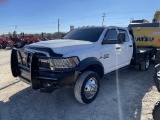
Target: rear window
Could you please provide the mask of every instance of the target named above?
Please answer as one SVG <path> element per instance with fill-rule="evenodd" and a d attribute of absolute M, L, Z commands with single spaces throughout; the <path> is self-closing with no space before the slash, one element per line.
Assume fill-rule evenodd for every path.
<path fill-rule="evenodd" d="M 99 28 L 85 28 L 75 29 L 70 32 L 65 36 L 64 35 L 63 39 L 70 39 L 77 40 L 81 40 L 93 42 L 99 41 L 98 40 L 104 29 L 103 27 Z"/>

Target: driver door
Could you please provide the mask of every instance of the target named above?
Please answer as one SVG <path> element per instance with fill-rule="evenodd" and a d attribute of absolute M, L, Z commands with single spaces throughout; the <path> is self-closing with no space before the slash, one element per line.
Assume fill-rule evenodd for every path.
<path fill-rule="evenodd" d="M 108 29 L 108 31 L 106 33 L 102 42 L 101 50 L 102 50 L 100 54 L 101 54 L 101 58 L 100 56 L 101 59 L 100 59 L 104 66 L 105 74 L 115 70 L 119 68 L 118 55 L 119 53 L 120 55 L 121 51 L 119 48 L 121 48 L 121 45 L 116 42 L 117 41 L 118 33 L 117 29 L 115 28 L 110 28 L 112 29 Z M 105 44 L 103 44 L 104 39 L 105 40 L 106 40 L 107 43 Z"/>

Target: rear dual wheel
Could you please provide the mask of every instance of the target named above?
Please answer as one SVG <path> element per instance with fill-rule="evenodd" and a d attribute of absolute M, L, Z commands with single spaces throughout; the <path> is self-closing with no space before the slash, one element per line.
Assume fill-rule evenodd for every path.
<path fill-rule="evenodd" d="M 149 69 L 150 65 L 150 60 L 148 55 L 145 60 L 145 61 L 140 64 L 140 70 L 143 71 L 147 71 Z"/>
<path fill-rule="evenodd" d="M 146 71 L 149 69 L 150 65 L 150 58 L 148 54 L 147 56 L 144 61 L 145 62 L 140 63 L 140 64 L 135 66 L 136 71 L 137 70 Z"/>

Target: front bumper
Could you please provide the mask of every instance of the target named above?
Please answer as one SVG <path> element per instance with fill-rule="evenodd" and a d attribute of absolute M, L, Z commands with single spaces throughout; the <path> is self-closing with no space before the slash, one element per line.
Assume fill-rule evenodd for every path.
<path fill-rule="evenodd" d="M 23 64 L 19 64 L 18 62 L 17 51 L 25 51 L 22 49 L 18 49 L 14 48 L 12 51 L 11 56 L 11 67 L 12 73 L 14 77 L 19 77 L 20 79 L 21 80 L 31 85 L 34 90 L 39 89 L 43 92 L 49 92 L 49 93 L 53 91 L 54 89 L 65 86 L 69 86 L 74 85 L 77 78 L 79 74 L 79 70 L 78 72 L 77 68 L 73 69 L 69 69 L 64 71 L 65 70 L 57 71 L 50 70 L 44 69 L 39 69 L 38 62 L 38 57 L 36 52 L 29 53 L 31 59 L 30 60 L 29 67 L 26 67 L 29 65 L 24 66 Z M 26 61 L 27 63 L 28 59 L 28 55 L 27 53 Z"/>

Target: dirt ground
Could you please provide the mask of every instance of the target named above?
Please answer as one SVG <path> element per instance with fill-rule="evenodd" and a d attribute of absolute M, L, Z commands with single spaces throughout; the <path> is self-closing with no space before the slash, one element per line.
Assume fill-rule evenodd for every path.
<path fill-rule="evenodd" d="M 155 87 L 153 79 L 153 75 L 154 65 L 152 65 L 149 71 L 145 72 L 137 71 L 131 68 L 119 72 L 117 78 L 115 73 L 101 80 L 101 84 L 100 91 L 95 101 L 88 105 L 83 105 L 76 101 L 74 97 L 73 90 L 72 88 L 67 88 L 59 89 L 55 91 L 51 94 L 41 93 L 38 91 L 33 90 L 30 86 L 22 82 L 17 78 L 12 77 L 10 69 L 10 56 L 11 50 L 0 50 L 0 120 L 49 120 L 47 119 L 56 120 L 74 120 L 72 119 L 79 120 L 87 119 L 92 120 L 152 120 L 152 110 L 157 101 L 160 101 L 160 95 L 157 91 Z"/>

